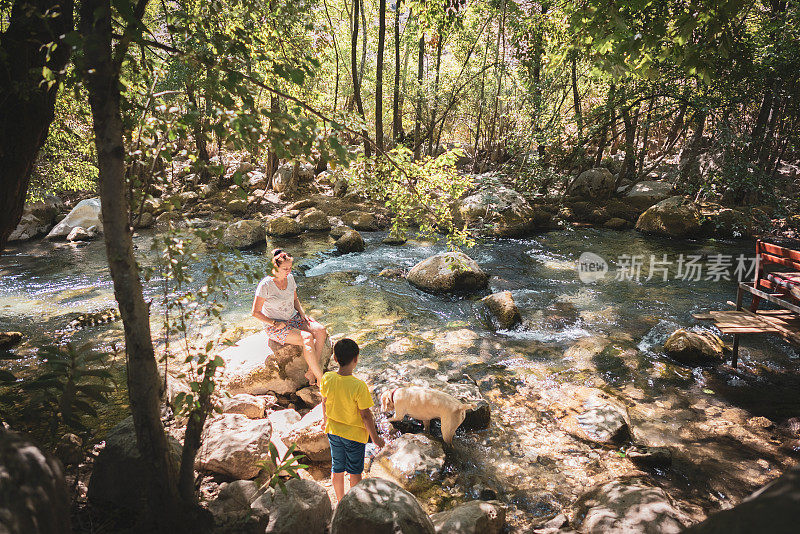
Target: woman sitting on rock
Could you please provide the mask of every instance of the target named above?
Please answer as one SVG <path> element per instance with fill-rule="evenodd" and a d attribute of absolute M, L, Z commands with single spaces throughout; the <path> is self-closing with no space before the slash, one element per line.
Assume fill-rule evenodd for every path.
<path fill-rule="evenodd" d="M 288 344 L 302 346 L 303 355 L 309 367 L 306 377 L 312 385 L 320 383 L 323 375 L 319 360 L 327 338 L 326 328 L 320 323 L 305 314 L 296 293 L 296 283 L 291 273 L 293 257 L 281 249 L 274 249 L 272 261 L 274 267 L 272 276 L 265 277 L 257 287 L 252 309 L 252 315 L 266 324 L 266 331 L 269 338 L 283 345 Z"/>

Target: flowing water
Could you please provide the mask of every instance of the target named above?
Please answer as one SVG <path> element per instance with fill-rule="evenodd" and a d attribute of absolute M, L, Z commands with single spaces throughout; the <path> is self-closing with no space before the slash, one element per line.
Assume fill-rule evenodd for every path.
<path fill-rule="evenodd" d="M 478 497 L 487 487 L 512 506 L 510 522 L 521 525 L 524 517 L 547 517 L 573 500 L 587 484 L 630 469 L 621 454 L 564 439 L 532 393 L 578 384 L 601 388 L 629 404 L 636 437 L 651 444 L 673 446 L 683 451 L 671 469 L 651 473 L 660 483 L 681 494 L 687 509 L 701 515 L 738 499 L 754 485 L 777 475 L 794 451 L 758 444 L 742 448 L 749 438 L 736 435 L 729 427 L 751 425 L 750 416 L 766 416 L 773 425 L 798 414 L 798 352 L 777 338 L 759 335 L 742 338 L 739 368 L 694 369 L 677 366 L 661 352 L 661 343 L 678 327 L 713 328 L 692 319 L 692 313 L 727 308 L 726 301 L 735 299 L 735 281 L 715 276 L 711 263 L 733 262 L 726 274 L 735 279 L 738 255 L 752 255 L 752 243 L 663 240 L 635 233 L 588 228 L 568 228 L 525 239 L 487 240 L 467 251 L 490 276 L 489 289 L 473 296 L 444 296 L 425 293 L 400 280 L 378 276 L 384 267 L 409 267 L 444 248 L 439 244 L 414 240 L 399 248 L 381 244 L 383 233 L 364 233 L 367 249 L 362 253 L 338 255 L 327 235 L 275 241 L 268 247 L 243 252 L 245 262 L 266 272 L 271 246 L 281 246 L 294 254 L 299 296 L 307 312 L 326 324 L 330 333 L 352 336 L 362 345 L 361 367 L 375 372 L 412 360 L 446 374 L 451 369 L 463 370 L 478 382 L 492 406 L 493 427 L 484 432 L 459 434 L 449 477 L 455 496 Z M 80 246 L 42 242 L 12 247 L 0 259 L 0 331 L 21 330 L 29 340 L 17 350 L 30 355 L 79 313 L 115 306 L 102 240 Z M 496 330 L 477 299 L 500 290 L 510 290 L 523 315 L 523 325 L 513 330 Z M 230 295 L 224 318 L 229 324 L 247 323 L 254 287 L 244 285 Z M 583 284 L 575 267 L 582 252 L 592 252 L 612 264 L 604 279 Z M 106 344 L 121 338 L 120 322 L 77 331 L 72 338 Z M 594 351 L 588 359 L 564 358 L 564 351 L 577 342 L 591 343 L 605 339 L 613 349 Z M 673 262 L 666 276 L 660 270 L 648 281 L 650 259 L 665 260 Z M 641 275 L 620 268 L 628 255 L 642 258 Z M 147 264 L 151 234 L 145 232 L 134 241 Z M 145 286 L 146 298 L 159 302 L 158 279 Z M 696 255 L 703 271 L 687 271 L 687 265 Z M 206 261 L 201 254 L 195 269 L 200 270 Z M 719 438 L 722 422 L 728 433 Z M 707 429 L 706 436 L 690 430 Z M 752 439 L 768 441 L 763 433 Z"/>

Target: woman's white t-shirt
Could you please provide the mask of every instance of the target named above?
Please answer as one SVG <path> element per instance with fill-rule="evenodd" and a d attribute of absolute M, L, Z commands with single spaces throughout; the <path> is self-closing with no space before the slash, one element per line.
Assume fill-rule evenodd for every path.
<path fill-rule="evenodd" d="M 285 290 L 278 288 L 274 281 L 273 277 L 269 276 L 261 280 L 256 290 L 256 296 L 264 298 L 264 303 L 262 308 L 262 312 L 267 318 L 288 321 L 296 312 L 294 305 L 294 298 L 296 287 L 296 282 L 290 273 L 287 277 L 287 286 Z"/>

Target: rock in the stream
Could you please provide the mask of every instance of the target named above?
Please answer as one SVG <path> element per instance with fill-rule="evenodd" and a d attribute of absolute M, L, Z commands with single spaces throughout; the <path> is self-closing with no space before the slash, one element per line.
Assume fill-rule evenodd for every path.
<path fill-rule="evenodd" d="M 407 280 L 416 287 L 431 292 L 474 291 L 485 288 L 488 283 L 488 277 L 473 259 L 461 252 L 448 252 L 435 255 L 419 262 L 408 273 Z"/>
<path fill-rule="evenodd" d="M 626 457 L 632 461 L 636 465 L 644 467 L 667 467 L 672 464 L 672 452 L 670 448 L 666 447 L 654 447 L 642 445 L 634 445 L 625 451 Z"/>
<path fill-rule="evenodd" d="M 291 237 L 296 236 L 302 233 L 302 229 L 299 223 L 290 217 L 284 216 L 280 216 L 269 221 L 266 227 L 266 234 L 270 236 L 281 237 Z"/>
<path fill-rule="evenodd" d="M 363 238 L 356 230 L 349 230 L 336 240 L 335 244 L 337 251 L 343 254 L 354 252 L 361 252 L 365 250 L 365 244 Z"/>
<path fill-rule="evenodd" d="M 701 215 L 697 206 L 691 201 L 681 196 L 673 196 L 657 203 L 641 214 L 636 224 L 636 229 L 645 233 L 684 238 L 697 236 L 701 230 Z"/>
<path fill-rule="evenodd" d="M 429 517 L 427 516 L 414 496 L 393 482 L 379 478 L 368 478 L 363 480 L 348 492 L 336 508 L 331 524 L 330 534 L 374 533 L 379 534 L 435 534 L 435 528 Z"/>
<path fill-rule="evenodd" d="M 575 518 L 579 532 L 586 534 L 679 534 L 690 522 L 689 518 L 675 508 L 669 496 L 660 488 L 652 486 L 637 478 L 627 480 L 616 480 L 593 488 L 579 498 L 575 505 Z"/>
<path fill-rule="evenodd" d="M 380 227 L 377 220 L 373 214 L 355 210 L 342 215 L 342 219 L 345 224 L 359 231 L 377 231 Z"/>
<path fill-rule="evenodd" d="M 440 443 L 423 434 L 407 434 L 399 437 L 387 445 L 374 459 L 370 471 L 372 476 L 381 476 L 381 471 L 405 489 L 414 493 L 419 493 L 429 488 L 442 476 L 445 460 L 445 451 Z"/>
<path fill-rule="evenodd" d="M 390 234 L 386 237 L 382 239 L 382 243 L 393 246 L 399 246 L 404 244 L 407 242 L 407 238 L 404 236 L 398 236 Z"/>
<path fill-rule="evenodd" d="M 476 500 L 465 503 L 451 510 L 434 514 L 431 518 L 438 534 L 500 534 L 505 522 L 506 509 L 499 501 L 486 501 Z"/>
<path fill-rule="evenodd" d="M 95 225 L 101 233 L 103 226 L 101 218 L 101 204 L 99 198 L 93 198 L 84 200 L 78 203 L 66 217 L 61 221 L 48 233 L 47 238 L 53 240 L 66 238 L 75 227 L 79 227 L 88 228 Z"/>
<path fill-rule="evenodd" d="M 521 193 L 504 186 L 481 190 L 455 203 L 453 207 L 455 217 L 470 225 L 477 223 L 489 224 L 490 233 L 498 237 L 521 237 L 544 229 L 550 224 L 551 214 L 535 207 L 530 204 Z"/>
<path fill-rule="evenodd" d="M 267 405 L 267 401 L 264 397 L 243 393 L 228 397 L 224 397 L 219 401 L 219 405 L 223 413 L 232 413 L 241 414 L 251 419 L 259 419 L 264 417 L 265 412 Z"/>
<path fill-rule="evenodd" d="M 379 272 L 378 276 L 391 279 L 405 279 L 406 275 L 406 271 L 401 268 L 384 268 Z"/>
<path fill-rule="evenodd" d="M 664 349 L 667 355 L 681 363 L 690 365 L 697 364 L 712 364 L 721 362 L 723 359 L 725 346 L 721 339 L 713 333 L 705 331 L 699 332 L 691 332 L 684 329 L 678 329 L 670 336 L 664 344 Z"/>
<path fill-rule="evenodd" d="M 21 241 L 25 241 L 46 234 L 52 227 L 57 215 L 64 205 L 63 201 L 57 197 L 53 196 L 49 196 L 43 200 L 31 203 L 26 203 L 19 223 L 8 237 L 8 242 Z"/>
<path fill-rule="evenodd" d="M 22 333 L 14 331 L 9 331 L 7 332 L 0 332 L 0 350 L 5 350 L 9 349 L 22 341 L 23 337 Z"/>
<path fill-rule="evenodd" d="M 510 291 L 502 291 L 504 292 L 495 293 L 486 297 L 481 300 L 491 312 L 496 317 L 502 328 L 507 329 L 511 328 L 521 321 L 521 316 Z"/>
<path fill-rule="evenodd" d="M 797 532 L 800 524 L 800 467 L 796 466 L 776 480 L 756 491 L 741 503 L 730 509 L 717 512 L 704 521 L 687 529 L 683 534 L 753 534 L 757 533 L 782 534 L 793 534 Z"/>
<path fill-rule="evenodd" d="M 608 169 L 602 168 L 594 168 L 582 172 L 569 186 L 567 194 L 571 196 L 594 201 L 608 198 L 614 193 L 615 181 L 613 174 Z"/>
<path fill-rule="evenodd" d="M 559 419 L 559 423 L 566 432 L 582 440 L 610 446 L 616 446 L 629 440 L 631 436 L 629 416 L 626 407 L 603 391 L 599 389 L 580 386 L 564 385 L 560 388 L 555 388 L 542 392 L 542 403 L 554 411 Z"/>
<path fill-rule="evenodd" d="M 292 426 L 288 434 L 282 437 L 283 442 L 288 446 L 294 443 L 298 451 L 306 455 L 310 461 L 321 462 L 329 462 L 331 458 L 329 442 L 326 433 L 321 425 L 322 419 L 322 404 L 319 404 L 299 421 Z"/>
<path fill-rule="evenodd" d="M 70 507 L 70 500 L 61 466 L 59 462 L 21 434 L 6 430 L 0 424 L 0 531 L 4 534 L 67 534 L 71 532 Z"/>
<path fill-rule="evenodd" d="M 285 483 L 286 493 L 280 490 L 269 489 L 252 503 L 251 508 L 256 516 L 268 516 L 268 523 L 264 532 L 268 534 L 322 534 L 326 532 L 333 513 L 332 505 L 327 492 L 324 488 L 314 481 L 302 479 L 290 479 Z"/>
<path fill-rule="evenodd" d="M 227 348 L 219 353 L 226 363 L 221 382 L 231 394 L 245 393 L 259 395 L 271 392 L 283 395 L 295 392 L 309 384 L 305 374 L 308 368 L 299 346 L 291 345 L 279 345 L 269 340 L 265 331 L 241 339 L 235 346 Z M 321 368 L 326 369 L 331 353 L 331 346 L 328 340 L 320 361 Z"/>
<path fill-rule="evenodd" d="M 331 225 L 326 214 L 322 211 L 314 207 L 310 207 L 301 214 L 299 218 L 299 223 L 302 229 L 306 231 L 328 231 L 331 229 Z"/>
<path fill-rule="evenodd" d="M 219 414 L 207 422 L 203 432 L 203 446 L 198 453 L 195 463 L 195 469 L 217 473 L 236 479 L 251 479 L 258 475 L 260 468 L 255 464 L 268 457 L 271 434 L 271 425 L 268 419 L 252 420 L 241 414 Z"/>
<path fill-rule="evenodd" d="M 88 498 L 93 504 L 132 511 L 141 509 L 142 501 L 146 496 L 150 486 L 146 474 L 145 462 L 141 459 L 132 417 L 128 417 L 113 428 L 106 437 L 106 444 L 95 460 L 88 486 Z M 168 439 L 170 444 L 172 459 L 175 465 L 179 465 L 182 447 L 176 439 L 170 436 Z"/>
<path fill-rule="evenodd" d="M 353 229 L 343 224 L 340 224 L 340 220 L 332 217 L 329 220 L 333 219 L 332 227 L 329 233 L 330 237 L 336 240 L 340 238 L 348 232 L 353 230 Z"/>
<path fill-rule="evenodd" d="M 262 222 L 255 220 L 241 220 L 230 224 L 226 228 L 223 235 L 222 242 L 224 245 L 232 248 L 245 249 L 258 245 L 264 242 L 266 236 L 266 232 Z"/>

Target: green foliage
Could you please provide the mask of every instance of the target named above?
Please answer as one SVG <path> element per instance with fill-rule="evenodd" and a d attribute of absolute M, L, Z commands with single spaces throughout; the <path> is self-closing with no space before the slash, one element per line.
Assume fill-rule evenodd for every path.
<path fill-rule="evenodd" d="M 114 391 L 112 376 L 108 368 L 108 354 L 93 351 L 90 343 L 76 347 L 70 343 L 59 346 L 45 346 L 38 351 L 40 365 L 31 376 L 18 380 L 8 371 L 0 372 L 0 406 L 7 407 L 8 412 L 0 415 L 15 428 L 27 429 L 44 441 L 54 443 L 66 429 L 84 436 L 90 435 L 90 421 L 99 418 L 98 408 L 109 402 L 109 395 Z"/>
<path fill-rule="evenodd" d="M 356 188 L 362 190 L 372 198 L 383 201 L 389 210 L 394 214 L 391 231 L 392 235 L 405 235 L 409 227 L 418 227 L 420 236 L 429 237 L 437 233 L 446 234 L 449 247 L 469 246 L 473 243 L 466 229 L 455 226 L 450 205 L 470 189 L 472 183 L 469 177 L 458 173 L 455 167 L 455 160 L 464 154 L 462 150 L 449 151 L 435 158 L 425 157 L 415 161 L 411 150 L 400 145 L 388 152 L 388 157 L 371 160 L 359 159 L 353 165 L 353 181 Z"/>
<path fill-rule="evenodd" d="M 296 444 L 294 443 L 289 447 L 285 454 L 281 456 L 272 442 L 269 442 L 269 454 L 267 458 L 256 463 L 261 470 L 261 477 L 265 480 L 260 487 L 259 490 L 269 487 L 272 488 L 280 488 L 285 495 L 287 491 L 285 485 L 284 478 L 299 478 L 298 471 L 310 467 L 307 465 L 298 462 L 306 456 L 302 454 L 295 455 Z"/>

